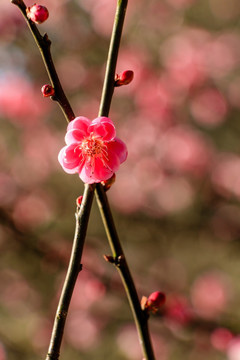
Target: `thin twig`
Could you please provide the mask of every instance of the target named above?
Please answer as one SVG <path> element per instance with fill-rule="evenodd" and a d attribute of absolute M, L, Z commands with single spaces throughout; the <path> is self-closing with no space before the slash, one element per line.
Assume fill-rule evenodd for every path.
<path fill-rule="evenodd" d="M 71 256 L 67 273 L 62 291 L 57 310 L 51 337 L 50 343 L 46 360 L 58 360 L 60 355 L 60 350 L 65 324 L 66 319 L 72 295 L 79 272 L 82 269 L 81 262 L 82 253 L 85 240 L 89 217 L 91 209 L 93 199 L 94 195 L 95 184 L 91 185 L 84 184 L 85 186 L 82 203 L 81 204 L 80 210 L 76 212 L 76 224 L 75 233 Z"/>
<path fill-rule="evenodd" d="M 116 70 L 116 66 L 118 54 L 121 38 L 124 21 L 128 2 L 128 0 L 118 0 L 118 3 L 112 32 L 107 61 L 106 70 L 103 87 L 102 96 L 100 104 L 99 112 L 99 116 L 108 116 L 110 108 L 112 97 L 114 90 L 114 82 Z"/>
<path fill-rule="evenodd" d="M 39 49 L 46 69 L 52 86 L 55 91 L 55 95 L 51 98 L 56 101 L 57 101 L 67 121 L 74 120 L 75 116 L 70 104 L 64 92 L 62 87 L 54 65 L 50 50 L 51 42 L 47 34 L 41 35 L 37 27 L 34 22 L 28 19 L 26 11 L 27 8 L 23 0 L 11 0 L 12 3 L 18 6 L 26 21 L 29 27 L 35 41 Z"/>
<path fill-rule="evenodd" d="M 106 194 L 101 184 L 97 184 L 95 192 L 99 209 L 108 239 L 115 261 L 114 263 L 119 271 L 129 302 L 133 315 L 138 332 L 140 344 L 142 348 L 143 353 L 146 360 L 155 360 L 148 328 L 148 318 L 145 313 L 141 308 L 140 303 L 134 282 L 131 275 L 116 229 Z M 117 59 L 125 16 L 128 0 L 118 0 L 118 4 L 110 44 L 107 62 L 105 78 L 99 112 L 99 116 L 108 116 L 110 108 L 112 97 L 114 90 L 114 85 Z"/>
<path fill-rule="evenodd" d="M 114 261 L 113 262 L 119 272 L 127 295 L 134 318 L 136 326 L 138 331 L 140 344 L 142 348 L 143 353 L 146 360 L 155 360 L 148 328 L 148 316 L 141 308 L 136 288 L 129 269 L 114 223 L 107 197 L 103 187 L 98 184 L 97 183 L 95 192 L 98 204 L 107 235 L 108 239 L 112 252 Z"/>

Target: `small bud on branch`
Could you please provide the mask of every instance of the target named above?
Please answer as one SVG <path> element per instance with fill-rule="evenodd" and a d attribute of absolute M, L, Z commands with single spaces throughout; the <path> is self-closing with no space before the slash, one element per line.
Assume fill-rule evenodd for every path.
<path fill-rule="evenodd" d="M 26 9 L 26 13 L 28 18 L 29 19 L 35 23 L 40 24 L 44 22 L 49 17 L 49 13 L 46 7 L 41 5 L 35 4 L 33 6 L 29 7 Z"/>
<path fill-rule="evenodd" d="M 54 96 L 55 92 L 54 88 L 50 85 L 46 84 L 42 86 L 41 91 L 44 97 L 47 97 Z"/>
<path fill-rule="evenodd" d="M 146 310 L 148 313 L 151 312 L 154 314 L 158 312 L 159 310 L 164 304 L 166 300 L 166 297 L 164 293 L 162 292 L 157 291 L 152 293 L 151 293 L 148 298 L 145 296 L 142 297 L 141 302 L 141 306 L 142 310 Z"/>
<path fill-rule="evenodd" d="M 76 200 L 76 204 L 79 209 L 81 207 L 82 199 L 83 201 L 83 196 L 79 196 Z"/>
<path fill-rule="evenodd" d="M 114 86 L 117 87 L 128 84 L 132 81 L 134 76 L 134 72 L 130 70 L 125 70 L 125 71 L 120 74 L 121 75 L 116 74 L 115 78 L 115 82 Z"/>

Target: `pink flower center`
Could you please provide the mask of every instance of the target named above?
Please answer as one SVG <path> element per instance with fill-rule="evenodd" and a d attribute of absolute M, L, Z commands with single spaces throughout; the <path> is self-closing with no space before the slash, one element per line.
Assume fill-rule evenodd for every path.
<path fill-rule="evenodd" d="M 92 133 L 88 138 L 85 138 L 82 142 L 80 147 L 82 151 L 82 154 L 93 158 L 98 157 L 102 157 L 102 155 L 105 155 L 105 158 L 107 155 L 106 146 L 102 140 L 98 138 L 93 137 Z"/>
<path fill-rule="evenodd" d="M 78 147 L 81 151 L 82 158 L 81 162 L 83 162 L 87 159 L 88 164 L 91 168 L 92 175 L 95 170 L 95 159 L 98 158 L 100 159 L 104 167 L 110 171 L 111 172 L 112 171 L 108 164 L 109 161 L 107 147 L 106 143 L 100 138 L 96 138 L 93 134 L 90 134 L 89 136 L 84 139 Z"/>

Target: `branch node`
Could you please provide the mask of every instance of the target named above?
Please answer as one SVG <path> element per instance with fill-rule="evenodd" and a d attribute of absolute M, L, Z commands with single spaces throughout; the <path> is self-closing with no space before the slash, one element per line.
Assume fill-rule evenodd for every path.
<path fill-rule="evenodd" d="M 67 311 L 62 310 L 62 311 L 59 312 L 57 316 L 58 320 L 63 319 L 65 319 L 67 316 Z"/>
<path fill-rule="evenodd" d="M 53 101 L 58 101 L 57 97 L 54 95 L 49 98 Z"/>
<path fill-rule="evenodd" d="M 120 267 L 121 266 L 122 266 L 125 261 L 125 257 L 122 253 L 122 255 L 118 256 L 116 260 L 115 259 L 116 266 Z"/>
<path fill-rule="evenodd" d="M 103 255 L 104 259 L 108 262 L 114 264 L 116 263 L 116 260 L 113 256 L 109 255 Z"/>
<path fill-rule="evenodd" d="M 124 255 L 119 255 L 121 256 L 116 257 L 109 255 L 105 255 L 103 256 L 106 261 L 113 264 L 118 267 L 120 267 L 123 263 L 125 260 L 125 259 Z"/>
<path fill-rule="evenodd" d="M 46 45 L 50 46 L 51 44 L 51 40 L 49 38 L 47 33 L 45 33 L 42 38 L 43 38 L 43 40 L 46 44 Z"/>

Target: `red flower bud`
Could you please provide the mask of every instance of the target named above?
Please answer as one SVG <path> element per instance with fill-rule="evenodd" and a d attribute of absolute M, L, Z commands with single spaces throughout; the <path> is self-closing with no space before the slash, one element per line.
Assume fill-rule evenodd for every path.
<path fill-rule="evenodd" d="M 55 92 L 54 88 L 50 85 L 47 84 L 42 86 L 41 91 L 44 97 L 49 97 L 54 95 L 55 93 Z"/>
<path fill-rule="evenodd" d="M 111 178 L 103 181 L 101 183 L 103 186 L 105 191 L 109 190 L 114 183 L 116 179 L 116 177 L 115 173 L 114 173 Z"/>
<path fill-rule="evenodd" d="M 42 23 L 48 18 L 49 14 L 49 13 L 46 7 L 41 5 L 35 4 L 32 6 L 27 8 L 26 11 L 27 17 L 34 22 L 40 24 Z"/>
<path fill-rule="evenodd" d="M 83 196 L 79 196 L 76 200 L 77 207 L 80 207 L 82 202 Z"/>
<path fill-rule="evenodd" d="M 134 76 L 134 72 L 130 70 L 125 70 L 125 71 L 120 74 L 121 75 L 116 74 L 115 79 L 115 87 L 119 87 L 120 86 L 129 84 L 133 79 Z"/>
<path fill-rule="evenodd" d="M 148 312 L 157 313 L 162 306 L 165 302 L 166 301 L 166 297 L 164 293 L 162 292 L 156 291 L 149 295 L 149 296 L 147 299 L 144 295 L 142 298 L 141 302 L 141 306 L 143 310 L 147 310 Z"/>

